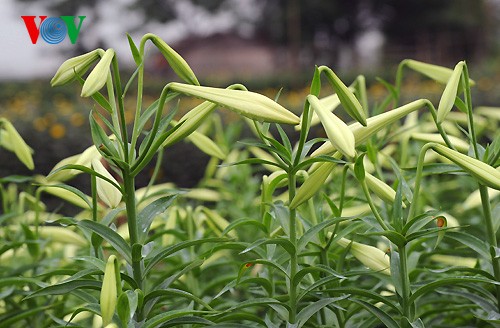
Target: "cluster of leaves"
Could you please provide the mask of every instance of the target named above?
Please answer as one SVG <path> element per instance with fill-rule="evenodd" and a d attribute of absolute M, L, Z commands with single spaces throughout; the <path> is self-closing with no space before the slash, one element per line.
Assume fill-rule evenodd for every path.
<path fill-rule="evenodd" d="M 82 97 L 92 97 L 98 105 L 89 115 L 94 144 L 84 152 L 60 161 L 47 177 L 10 176 L 0 180 L 3 213 L 0 217 L 0 325 L 11 327 L 269 327 L 389 327 L 488 326 L 500 324 L 500 267 L 496 235 L 500 222 L 500 207 L 496 198 L 500 187 L 500 138 L 496 131 L 498 112 L 495 108 L 472 109 L 468 68 L 462 61 L 453 70 L 406 59 L 398 68 L 395 85 L 380 79 L 388 94 L 379 104 L 369 104 L 363 75 L 347 87 L 329 67 L 317 67 L 300 118 L 279 105 L 279 94 L 274 101 L 236 84 L 224 89 L 201 86 L 186 62 L 157 36 L 146 34 L 138 47 L 129 39 L 137 70 L 122 88 L 116 53 L 99 49 L 64 62 L 52 81 L 53 86 L 77 80 L 83 84 Z M 157 183 L 157 171 L 169 146 L 182 140 L 191 142 L 212 157 L 199 187 L 181 191 L 171 183 Z M 142 105 L 145 42 L 152 41 L 184 83 L 168 83 L 155 103 L 144 109 Z M 429 100 L 421 99 L 399 106 L 405 67 L 446 85 L 437 110 Z M 2 120 L 0 145 L 14 152 L 27 167 L 32 168 L 31 151 L 7 120 Z M 239 113 L 256 137 L 240 141 L 238 126 L 223 127 L 214 112 L 219 106 Z M 47 211 L 40 197 L 45 192 L 82 208 L 79 214 L 69 217 Z M 131 132 L 124 119 L 123 99 L 135 80 L 138 86 L 136 116 Z M 182 94 L 204 100 L 178 121 L 173 119 L 177 106 L 173 101 Z M 89 196 L 69 184 L 70 179 L 83 172 L 90 176 L 92 188 Z M 157 166 L 147 187 L 136 189 L 135 179 L 154 158 Z M 311 126 L 321 123 L 328 138 L 309 138 Z M 325 75 L 334 93 L 323 98 L 320 76 Z M 341 107 L 355 122 L 347 124 L 332 112 Z M 299 135 L 297 142 L 283 127 L 284 123 L 295 125 Z M 97 64 L 84 80 L 83 76 L 96 60 Z M 486 118 L 492 125 L 476 124 Z"/>

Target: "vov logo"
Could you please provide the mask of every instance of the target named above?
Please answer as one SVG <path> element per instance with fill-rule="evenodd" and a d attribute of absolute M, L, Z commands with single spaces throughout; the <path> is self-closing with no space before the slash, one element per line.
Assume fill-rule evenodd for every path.
<path fill-rule="evenodd" d="M 40 19 L 39 25 L 35 22 L 36 16 L 21 16 L 25 24 L 32 42 L 35 45 L 38 41 L 40 35 L 46 43 L 53 44 L 60 44 L 66 37 L 67 34 L 72 44 L 76 44 L 83 21 L 87 16 L 77 16 L 79 19 L 78 27 L 75 22 L 75 16 L 64 16 L 56 17 L 38 16 Z"/>

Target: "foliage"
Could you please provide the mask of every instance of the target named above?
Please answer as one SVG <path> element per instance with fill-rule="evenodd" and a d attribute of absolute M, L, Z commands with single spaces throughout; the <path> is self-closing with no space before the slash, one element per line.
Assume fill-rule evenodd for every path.
<path fill-rule="evenodd" d="M 115 52 L 101 49 L 64 62 L 52 80 L 54 87 L 71 82 L 82 84 L 82 94 L 96 102 L 89 115 L 92 146 L 59 162 L 47 176 L 10 176 L 0 179 L 2 202 L 0 264 L 0 323 L 7 327 L 179 327 L 379 327 L 498 326 L 500 318 L 500 267 L 496 235 L 499 225 L 500 147 L 498 108 L 472 108 L 470 73 L 465 62 L 458 63 L 454 70 L 410 60 L 401 61 L 394 84 L 378 80 L 387 93 L 378 102 L 369 102 L 363 75 L 347 86 L 328 66 L 316 66 L 300 118 L 280 105 L 280 91 L 271 98 L 248 90 L 241 83 L 222 88 L 202 86 L 186 61 L 157 36 L 147 33 L 137 45 L 129 36 L 130 47 L 137 69 L 124 84 Z M 186 190 L 158 181 L 159 168 L 170 147 L 180 141 L 190 142 L 211 157 L 198 187 Z M 167 82 L 154 102 L 144 105 L 145 44 L 150 41 L 159 49 L 182 82 Z M 405 74 L 409 69 L 445 85 L 437 106 L 425 97 L 403 104 Z M 28 169 L 33 169 L 32 151 L 6 118 L 0 120 L 0 145 L 17 156 Z M 48 193 L 78 207 L 81 211 L 72 217 L 48 210 L 41 197 Z M 241 138 L 238 124 L 223 126 L 217 110 L 231 110 L 254 131 L 252 138 Z M 175 121 L 180 96 L 196 97 L 202 101 Z M 68 183 L 78 175 L 85 175 L 92 185 L 88 194 Z M 151 162 L 155 167 L 146 187 L 137 189 L 136 180 Z M 125 101 L 134 96 L 133 124 L 127 125 Z M 328 138 L 314 137 L 310 126 L 321 124 Z M 325 79 L 334 92 L 324 97 Z M 286 125 L 296 128 L 298 141 L 291 130 Z"/>

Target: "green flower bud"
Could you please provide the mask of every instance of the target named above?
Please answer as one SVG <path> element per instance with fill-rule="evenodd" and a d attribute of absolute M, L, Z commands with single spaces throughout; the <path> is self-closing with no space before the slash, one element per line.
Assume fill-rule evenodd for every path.
<path fill-rule="evenodd" d="M 434 80 L 439 83 L 446 84 L 454 71 L 450 69 L 445 67 L 426 63 L 410 59 L 406 59 L 403 63 L 405 65 L 409 68 L 430 78 Z"/>
<path fill-rule="evenodd" d="M 478 180 L 483 184 L 487 186 L 495 189 L 500 190 L 500 171 L 485 163 L 481 161 L 458 152 L 441 145 L 437 144 L 431 144 L 431 148 L 439 154 L 447 158 L 459 166 L 470 174 Z"/>
<path fill-rule="evenodd" d="M 67 227 L 49 226 L 38 226 L 38 232 L 41 237 L 44 238 L 50 239 L 51 241 L 66 244 L 70 244 L 80 246 L 87 246 L 88 244 L 87 240 L 75 232 L 71 230 Z"/>
<path fill-rule="evenodd" d="M 289 206 L 292 210 L 312 197 L 323 185 L 335 166 L 335 163 L 329 162 L 324 162 L 319 164 L 317 169 L 309 176 L 298 190 L 295 196 L 292 200 Z"/>
<path fill-rule="evenodd" d="M 184 59 L 166 43 L 162 39 L 157 36 L 153 34 L 146 34 L 143 39 L 149 38 L 158 48 L 164 56 L 169 64 L 177 75 L 186 82 L 193 85 L 200 85 L 194 73 L 190 67 Z"/>
<path fill-rule="evenodd" d="M 357 259 L 364 265 L 369 268 L 375 271 L 380 272 L 387 275 L 390 275 L 390 260 L 388 255 L 383 251 L 375 247 L 355 242 L 345 238 L 340 238 L 337 242 L 341 247 L 345 248 L 350 245 L 350 251 L 353 256 Z"/>
<path fill-rule="evenodd" d="M 448 81 L 444 90 L 438 106 L 437 113 L 437 122 L 442 123 L 447 115 L 451 110 L 453 108 L 456 96 L 457 96 L 458 88 L 465 63 L 462 61 L 457 64 L 453 72 Z"/>
<path fill-rule="evenodd" d="M 223 160 L 226 158 L 227 154 L 223 151 L 220 148 L 215 142 L 205 135 L 199 132 L 195 131 L 186 138 L 198 148 L 208 155 Z"/>
<path fill-rule="evenodd" d="M 420 99 L 410 103 L 381 114 L 368 118 L 366 126 L 362 126 L 360 123 L 356 122 L 348 126 L 354 135 L 355 139 L 355 144 L 359 145 L 368 139 L 373 135 L 389 125 L 397 121 L 410 113 L 423 107 L 428 101 L 424 99 Z M 322 155 L 334 153 L 335 149 L 330 142 L 326 142 L 314 152 L 311 155 L 312 157 Z"/>
<path fill-rule="evenodd" d="M 100 297 L 100 301 L 101 315 L 104 327 L 111 323 L 115 310 L 118 296 L 116 266 L 117 268 L 117 259 L 115 255 L 111 255 L 108 259 L 105 269 L 104 274 Z"/>
<path fill-rule="evenodd" d="M 339 98 L 340 101 L 346 111 L 351 117 L 364 126 L 366 126 L 366 114 L 362 107 L 360 103 L 354 94 L 340 79 L 331 69 L 325 66 L 318 67 L 320 71 L 324 71 Z"/>
<path fill-rule="evenodd" d="M 1 135 L 2 139 L 1 144 L 4 145 L 8 145 L 7 149 L 11 150 L 15 153 L 17 157 L 28 169 L 33 170 L 34 168 L 34 164 L 32 156 L 32 150 L 26 143 L 20 135 L 12 124 L 6 119 L 0 118 L 0 123 L 5 132 L 5 133 Z"/>
<path fill-rule="evenodd" d="M 107 205 L 112 208 L 115 208 L 120 202 L 122 198 L 121 192 L 113 185 L 107 181 L 97 177 L 96 181 L 97 193 L 100 199 Z M 92 168 L 98 173 L 104 176 L 118 185 L 118 183 L 115 179 L 104 166 L 99 159 L 92 159 Z"/>
<path fill-rule="evenodd" d="M 260 94 L 248 91 L 225 89 L 192 85 L 177 83 L 174 82 L 169 84 L 170 89 L 177 92 L 206 100 L 227 108 L 249 118 L 260 121 L 272 122 L 290 124 L 296 124 L 300 123 L 300 119 L 294 114 L 272 100 Z"/>
<path fill-rule="evenodd" d="M 63 85 L 73 81 L 76 77 L 84 74 L 92 64 L 96 60 L 102 55 L 104 54 L 104 50 L 100 49 L 97 49 L 82 55 L 68 59 L 61 65 L 50 82 L 53 87 Z"/>
<path fill-rule="evenodd" d="M 88 76 L 82 88 L 81 95 L 83 97 L 88 97 L 99 91 L 106 83 L 108 79 L 110 72 L 110 65 L 115 53 L 113 49 L 108 49 L 104 54 L 99 62 L 91 72 Z"/>
<path fill-rule="evenodd" d="M 167 147 L 172 145 L 181 140 L 182 140 L 195 131 L 204 121 L 217 107 L 217 105 L 213 103 L 206 101 L 192 109 L 188 112 L 181 118 L 177 124 L 182 124 L 177 130 L 167 137 L 162 146 Z"/>
<path fill-rule="evenodd" d="M 310 94 L 307 98 L 312 108 L 317 114 L 320 119 L 328 137 L 332 145 L 345 156 L 350 159 L 354 158 L 356 154 L 355 149 L 355 140 L 352 132 L 345 123 L 332 113 L 323 107 L 316 96 Z"/>
<path fill-rule="evenodd" d="M 411 136 L 413 139 L 428 142 L 432 142 L 437 143 L 442 145 L 446 145 L 446 144 L 441 135 L 437 133 L 412 133 Z M 457 137 L 451 136 L 447 136 L 452 145 L 459 151 L 463 153 L 467 153 L 469 148 L 469 144 L 463 140 Z"/>

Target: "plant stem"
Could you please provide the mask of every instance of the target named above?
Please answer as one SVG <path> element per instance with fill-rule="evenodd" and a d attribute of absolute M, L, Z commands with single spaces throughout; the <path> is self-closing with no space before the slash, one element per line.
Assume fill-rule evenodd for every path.
<path fill-rule="evenodd" d="M 365 197 L 367 200 L 370 208 L 376 219 L 379 224 L 383 229 L 385 231 L 389 230 L 389 228 L 382 218 L 374 204 L 369 191 L 365 180 L 361 180 L 363 181 L 360 181 Z"/>
<path fill-rule="evenodd" d="M 297 252 L 296 245 L 297 247 L 296 224 L 296 209 L 290 209 L 289 212 L 289 235 L 290 241 L 294 247 L 295 250 L 290 260 L 290 277 L 289 304 L 290 309 L 289 318 L 289 323 L 295 323 L 297 311 L 297 288 L 292 283 L 296 274 L 298 270 L 298 265 Z M 296 190 L 296 179 L 295 174 L 289 172 L 288 178 L 289 204 L 295 196 Z"/>
<path fill-rule="evenodd" d="M 406 245 L 398 247 L 400 263 L 400 274 L 401 278 L 402 296 L 401 294 L 402 301 L 401 305 L 402 305 L 403 314 L 411 323 L 412 319 L 410 315 L 411 304 L 409 304 L 409 298 L 411 294 L 410 283 L 408 272 L 407 261 L 407 252 Z M 407 326 L 406 319 L 401 322 L 403 327 Z"/>
<path fill-rule="evenodd" d="M 494 249 L 497 245 L 496 230 L 495 232 L 489 199 L 488 191 L 486 186 L 479 184 L 479 188 L 481 199 L 484 217 L 486 225 L 486 230 L 488 241 L 490 245 L 491 260 L 493 268 L 495 280 L 500 283 L 500 262 L 495 253 Z M 497 308 L 500 313 L 500 286 L 496 284 L 496 288 Z"/>
<path fill-rule="evenodd" d="M 136 207 L 135 188 L 135 182 L 133 177 L 128 170 L 122 171 L 123 175 L 124 185 L 124 196 L 126 207 L 128 227 L 130 239 L 130 244 L 134 249 L 134 245 L 139 244 L 138 236 L 137 217 Z M 132 253 L 132 263 L 133 277 L 139 289 L 143 290 L 143 285 L 142 268 L 141 263 L 142 259 L 135 256 Z M 138 321 L 142 321 L 142 309 L 139 308 L 137 311 Z"/>

